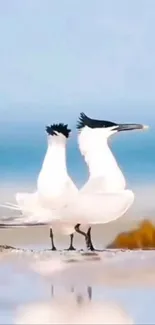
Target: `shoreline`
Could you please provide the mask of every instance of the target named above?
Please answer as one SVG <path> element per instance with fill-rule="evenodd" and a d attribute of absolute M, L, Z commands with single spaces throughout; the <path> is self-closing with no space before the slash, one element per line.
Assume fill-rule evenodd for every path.
<path fill-rule="evenodd" d="M 98 253 L 98 259 L 91 255 L 78 252 L 74 253 L 69 253 L 63 252 L 63 254 L 47 251 L 41 252 L 20 251 L 11 251 L 0 253 L 0 261 L 1 267 L 7 265 L 20 270 L 28 275 L 29 272 L 46 280 L 56 287 L 70 286 L 74 284 L 76 286 L 104 286 L 108 288 L 130 288 L 131 285 L 135 288 L 145 287 L 150 288 L 155 287 L 155 251 L 122 251 L 118 250 L 114 251 L 106 251 Z"/>

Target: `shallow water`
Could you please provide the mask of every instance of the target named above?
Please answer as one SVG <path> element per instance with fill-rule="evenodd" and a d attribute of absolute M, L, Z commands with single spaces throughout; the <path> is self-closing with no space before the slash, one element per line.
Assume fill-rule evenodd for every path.
<path fill-rule="evenodd" d="M 95 261 L 92 255 L 87 256 L 77 252 L 70 253 L 64 252 L 39 252 L 39 247 L 37 253 L 32 253 L 28 250 L 24 252 L 5 251 L 1 253 L 0 258 L 0 324 L 7 324 L 14 323 L 17 316 L 17 308 L 22 305 L 35 302 L 48 302 L 61 296 L 65 297 L 72 292 L 76 301 L 79 297 L 95 302 L 100 301 L 109 303 L 114 302 L 120 305 L 122 309 L 132 318 L 136 324 L 153 324 L 155 321 L 154 304 L 155 294 L 155 251 L 149 252 L 134 252 L 106 251 L 98 254 L 100 259 Z M 41 261 L 49 261 L 49 265 L 59 259 L 65 263 L 70 260 L 68 270 L 57 271 L 45 277 L 34 271 L 31 266 Z M 70 262 L 74 259 L 74 263 Z"/>

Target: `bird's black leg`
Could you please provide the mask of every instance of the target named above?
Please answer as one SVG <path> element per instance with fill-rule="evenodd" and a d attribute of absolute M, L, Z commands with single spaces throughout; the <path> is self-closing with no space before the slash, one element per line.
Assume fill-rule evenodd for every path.
<path fill-rule="evenodd" d="M 68 249 L 67 248 L 68 252 L 70 249 L 71 251 L 75 250 L 74 245 L 73 247 L 73 242 L 74 234 L 71 234 L 70 237 L 70 245 Z"/>
<path fill-rule="evenodd" d="M 52 251 L 56 251 L 56 248 L 54 244 L 54 241 L 52 228 L 50 228 L 50 236 L 52 248 L 51 249 Z"/>
<path fill-rule="evenodd" d="M 77 224 L 75 227 L 75 231 L 80 234 L 84 236 L 86 239 L 87 234 L 81 230 L 80 230 L 79 226 L 80 228 L 80 224 Z"/>
<path fill-rule="evenodd" d="M 85 238 L 86 245 L 87 249 L 89 249 L 88 245 L 89 241 L 87 238 L 87 233 L 86 233 L 81 230 L 80 230 L 79 226 L 80 228 L 80 224 L 77 224 L 75 227 L 75 231 L 80 234 L 84 236 Z"/>
<path fill-rule="evenodd" d="M 91 227 L 89 227 L 86 235 L 86 244 L 88 249 L 92 251 L 94 251 L 95 250 L 92 243 L 91 236 Z"/>
<path fill-rule="evenodd" d="M 51 296 L 53 299 L 54 295 L 54 287 L 55 286 L 51 285 Z"/>
<path fill-rule="evenodd" d="M 91 302 L 92 298 L 92 287 L 88 286 L 87 290 L 88 294 L 88 298 Z"/>

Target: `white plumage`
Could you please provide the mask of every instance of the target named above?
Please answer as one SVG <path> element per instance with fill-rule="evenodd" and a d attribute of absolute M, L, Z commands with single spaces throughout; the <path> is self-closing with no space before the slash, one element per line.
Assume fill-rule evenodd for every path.
<path fill-rule="evenodd" d="M 2 207 L 6 207 L 13 210 L 22 211 L 22 217 L 16 217 L 12 218 L 12 220 L 8 222 L 8 225 L 23 225 L 38 224 L 42 223 L 51 225 L 54 230 L 61 233 L 66 234 L 72 234 L 75 230 L 73 225 L 60 222 L 60 217 L 56 211 L 61 208 L 71 200 L 72 200 L 79 190 L 77 188 L 69 176 L 67 171 L 66 162 L 66 153 L 67 137 L 60 132 L 54 130 L 54 134 L 48 134 L 48 144 L 42 167 L 38 176 L 37 185 L 37 191 L 33 193 L 17 193 L 15 197 L 17 204 L 9 204 L 1 205 Z M 4 218 L 4 222 L 7 223 L 7 218 Z"/>
<path fill-rule="evenodd" d="M 75 224 L 80 223 L 83 225 L 89 225 L 107 223 L 115 220 L 120 217 L 127 211 L 134 201 L 134 195 L 131 190 L 125 189 L 126 183 L 124 176 L 117 162 L 108 145 L 108 138 L 119 131 L 147 128 L 140 124 L 118 124 L 108 121 L 94 120 L 89 118 L 83 113 L 81 113 L 78 127 L 79 131 L 78 138 L 79 150 L 84 158 L 89 170 L 89 179 L 79 191 L 69 176 L 67 171 L 66 160 L 66 147 L 67 137 L 57 130 L 50 130 L 51 134 L 48 135 L 48 147 L 38 179 L 37 184 L 37 192 L 32 194 L 25 193 L 19 193 L 15 196 L 19 207 L 23 211 L 23 223 L 33 222 L 43 222 L 59 229 L 64 233 L 66 228 L 66 233 L 73 233 Z M 22 218 L 16 218 L 20 223 L 22 222 Z M 18 206 L 12 206 L 15 210 Z"/>
<path fill-rule="evenodd" d="M 110 222 L 115 220 L 123 215 L 129 208 L 132 204 L 134 200 L 134 195 L 132 191 L 128 190 L 124 190 L 116 193 L 84 194 L 80 194 L 71 202 L 60 210 L 60 214 L 62 219 L 69 223 L 74 222 L 74 224 L 79 223 L 83 225 L 102 224 Z"/>

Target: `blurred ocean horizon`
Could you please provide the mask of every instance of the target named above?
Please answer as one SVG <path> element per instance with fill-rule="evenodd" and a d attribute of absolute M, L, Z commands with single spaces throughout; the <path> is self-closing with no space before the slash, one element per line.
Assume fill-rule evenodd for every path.
<path fill-rule="evenodd" d="M 17 124 L 10 132 L 9 127 L 0 137 L 0 148 L 1 152 L 0 159 L 0 175 L 1 183 L 5 182 L 23 182 L 27 181 L 35 184 L 37 176 L 46 152 L 47 146 L 46 134 L 45 129 L 45 125 L 37 129 L 37 125 L 31 125 L 27 124 L 27 129 L 23 130 L 21 125 Z M 149 128 L 148 130 L 138 131 L 127 131 L 116 134 L 109 139 L 109 144 L 126 178 L 128 184 L 136 185 L 150 183 L 154 182 L 155 168 L 155 128 Z M 88 176 L 88 169 L 82 156 L 78 148 L 77 137 L 77 132 L 73 129 L 67 145 L 67 164 L 69 172 L 78 186 L 81 186 Z"/>

